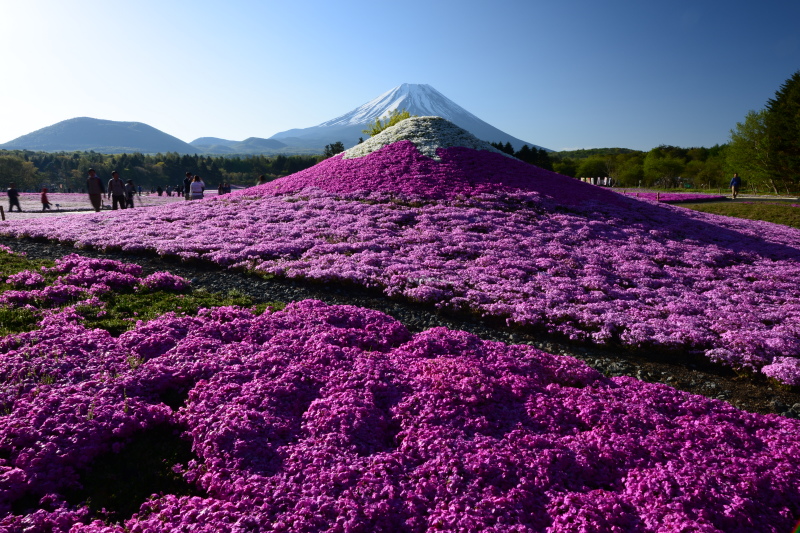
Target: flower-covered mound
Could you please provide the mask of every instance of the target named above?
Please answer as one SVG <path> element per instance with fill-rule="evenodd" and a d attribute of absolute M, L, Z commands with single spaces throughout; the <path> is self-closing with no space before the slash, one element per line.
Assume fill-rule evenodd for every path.
<path fill-rule="evenodd" d="M 440 117 L 412 117 L 403 121 L 395 126 L 389 128 L 346 151 L 342 157 L 348 159 L 363 157 L 384 147 L 399 141 L 410 141 L 417 149 L 421 153 L 437 161 L 442 161 L 437 150 L 456 147 L 467 148 L 478 150 L 483 150 L 498 154 L 507 155 L 484 141 L 481 141 L 465 130 Z"/>
<path fill-rule="evenodd" d="M 505 320 L 511 325 L 561 335 L 576 341 L 701 355 L 737 369 L 759 372 L 791 385 L 800 385 L 800 231 L 782 226 L 705 214 L 631 198 L 532 166 L 497 153 L 454 146 L 436 149 L 438 162 L 420 153 L 415 143 L 437 147 L 437 137 L 393 142 L 359 158 L 333 157 L 314 167 L 264 185 L 218 198 L 138 211 L 76 216 L 55 227 L 47 222 L 8 223 L 1 229 L 9 235 L 53 239 L 83 247 L 126 250 L 210 261 L 226 267 L 252 270 L 264 275 L 357 285 L 383 291 L 386 295 L 435 305 L 441 309 Z"/>
<path fill-rule="evenodd" d="M 36 331 L 10 336 L 0 342 L 1 401 L 0 438 L 0 530 L 63 533 L 302 531 L 509 531 L 532 532 L 787 531 L 800 516 L 800 421 L 739 411 L 728 404 L 628 378 L 607 379 L 575 359 L 547 354 L 526 346 L 509 346 L 438 327 L 413 336 L 399 323 L 376 311 L 304 301 L 261 315 L 239 308 L 217 308 L 192 317 L 167 314 L 114 338 L 101 330 L 86 330 L 72 307 L 47 316 Z M 99 467 L 156 428 L 167 428 L 189 442 L 195 458 L 171 467 L 192 489 L 191 494 L 156 493 L 132 516 L 112 515 L 102 522 L 83 499 L 101 495 L 80 493 Z"/>

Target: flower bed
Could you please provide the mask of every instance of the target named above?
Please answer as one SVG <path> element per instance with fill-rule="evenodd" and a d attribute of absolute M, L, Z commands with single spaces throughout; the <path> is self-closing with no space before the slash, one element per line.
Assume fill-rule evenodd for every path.
<path fill-rule="evenodd" d="M 438 327 L 412 336 L 403 325 L 377 311 L 305 301 L 259 315 L 234 306 L 207 310 L 194 317 L 169 313 L 114 338 L 103 330 L 84 328 L 78 306 L 44 312 L 37 329 L 0 340 L 0 517 L 0 529 L 8 531 L 94 533 L 193 531 L 588 531 L 787 531 L 800 515 L 800 421 L 739 411 L 726 403 L 627 378 L 608 379 L 575 359 L 547 354 L 527 346 L 509 346 Z M 179 493 L 153 487 L 154 497 L 135 502 L 133 517 L 100 511 L 83 500 L 101 501 L 105 494 L 139 481 L 103 470 L 153 432 L 187 442 L 193 452 L 186 460 L 168 464 L 187 490 Z M 97 293 L 97 275 L 114 264 L 69 258 L 55 266 L 60 277 L 83 272 L 75 286 Z M 32 276 L 15 276 L 13 283 L 26 283 Z"/>
<path fill-rule="evenodd" d="M 721 217 L 633 199 L 487 151 L 442 144 L 441 139 L 459 139 L 442 124 L 427 125 L 436 135 L 399 141 L 392 127 L 375 138 L 371 151 L 350 159 L 339 155 L 302 172 L 221 198 L 134 211 L 73 217 L 56 227 L 44 222 L 8 223 L 1 230 L 7 234 L 59 240 L 85 246 L 136 251 L 211 261 L 227 267 L 250 269 L 265 275 L 352 284 L 379 289 L 388 295 L 431 304 L 443 309 L 503 319 L 514 326 L 538 329 L 583 342 L 698 354 L 737 369 L 758 372 L 790 385 L 800 385 L 800 291 L 800 231 L 767 223 Z M 439 162 L 420 153 L 435 148 Z M 425 124 L 433 119 L 413 119 Z"/>

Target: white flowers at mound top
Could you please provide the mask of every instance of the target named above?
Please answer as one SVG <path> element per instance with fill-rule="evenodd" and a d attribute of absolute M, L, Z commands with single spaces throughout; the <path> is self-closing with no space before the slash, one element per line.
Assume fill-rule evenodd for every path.
<path fill-rule="evenodd" d="M 467 131 L 440 117 L 429 116 L 427 117 L 413 117 L 406 119 L 358 145 L 344 152 L 343 159 L 351 159 L 365 156 L 390 144 L 403 140 L 411 141 L 421 153 L 437 161 L 441 160 L 435 152 L 439 148 L 463 147 L 478 150 L 484 150 L 507 155 L 493 147 L 487 142 L 480 140 Z"/>

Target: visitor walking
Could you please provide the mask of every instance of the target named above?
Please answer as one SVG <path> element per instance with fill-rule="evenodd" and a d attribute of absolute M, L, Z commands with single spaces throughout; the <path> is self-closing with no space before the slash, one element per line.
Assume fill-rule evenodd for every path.
<path fill-rule="evenodd" d="M 192 182 L 190 184 L 190 200 L 202 199 L 205 187 L 204 183 L 199 175 L 195 175 Z"/>
<path fill-rule="evenodd" d="M 48 199 L 47 192 L 48 192 L 47 188 L 42 188 L 41 195 L 42 211 L 44 212 L 46 210 L 51 210 L 51 205 Z"/>
<path fill-rule="evenodd" d="M 134 199 L 136 192 L 136 187 L 134 186 L 133 181 L 129 179 L 126 183 L 124 189 L 125 189 L 126 205 L 127 208 L 134 208 Z"/>
<path fill-rule="evenodd" d="M 183 189 L 186 199 L 190 199 L 190 185 L 193 181 L 193 177 L 191 173 L 190 172 L 186 172 L 185 177 L 183 181 Z"/>
<path fill-rule="evenodd" d="M 112 171 L 112 177 L 108 184 L 108 197 L 112 199 L 112 210 L 118 210 L 118 204 L 120 209 L 126 209 L 126 196 L 125 185 L 119 177 L 118 171 Z"/>
<path fill-rule="evenodd" d="M 733 177 L 730 182 L 730 184 L 732 195 L 733 200 L 738 196 L 741 185 L 741 179 L 738 174 L 739 173 L 734 173 Z"/>
<path fill-rule="evenodd" d="M 91 168 L 88 171 L 87 186 L 87 190 L 91 204 L 96 212 L 100 212 L 102 207 L 102 197 L 105 192 L 102 181 L 97 177 L 95 169 Z"/>
<path fill-rule="evenodd" d="M 12 182 L 7 190 L 9 201 L 9 211 L 10 213 L 15 205 L 20 213 L 22 212 L 19 201 L 19 193 L 16 188 L 16 183 Z"/>

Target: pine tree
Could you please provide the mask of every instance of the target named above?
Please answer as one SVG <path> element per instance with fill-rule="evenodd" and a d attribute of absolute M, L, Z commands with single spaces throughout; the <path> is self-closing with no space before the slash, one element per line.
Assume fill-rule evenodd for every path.
<path fill-rule="evenodd" d="M 800 71 L 797 71 L 786 81 L 776 93 L 775 98 L 768 100 L 765 124 L 770 155 L 771 168 L 776 178 L 800 181 Z"/>
<path fill-rule="evenodd" d="M 323 154 L 324 158 L 329 158 L 340 153 L 345 151 L 344 144 L 340 141 L 330 144 L 326 145 L 324 149 L 324 153 Z"/>

